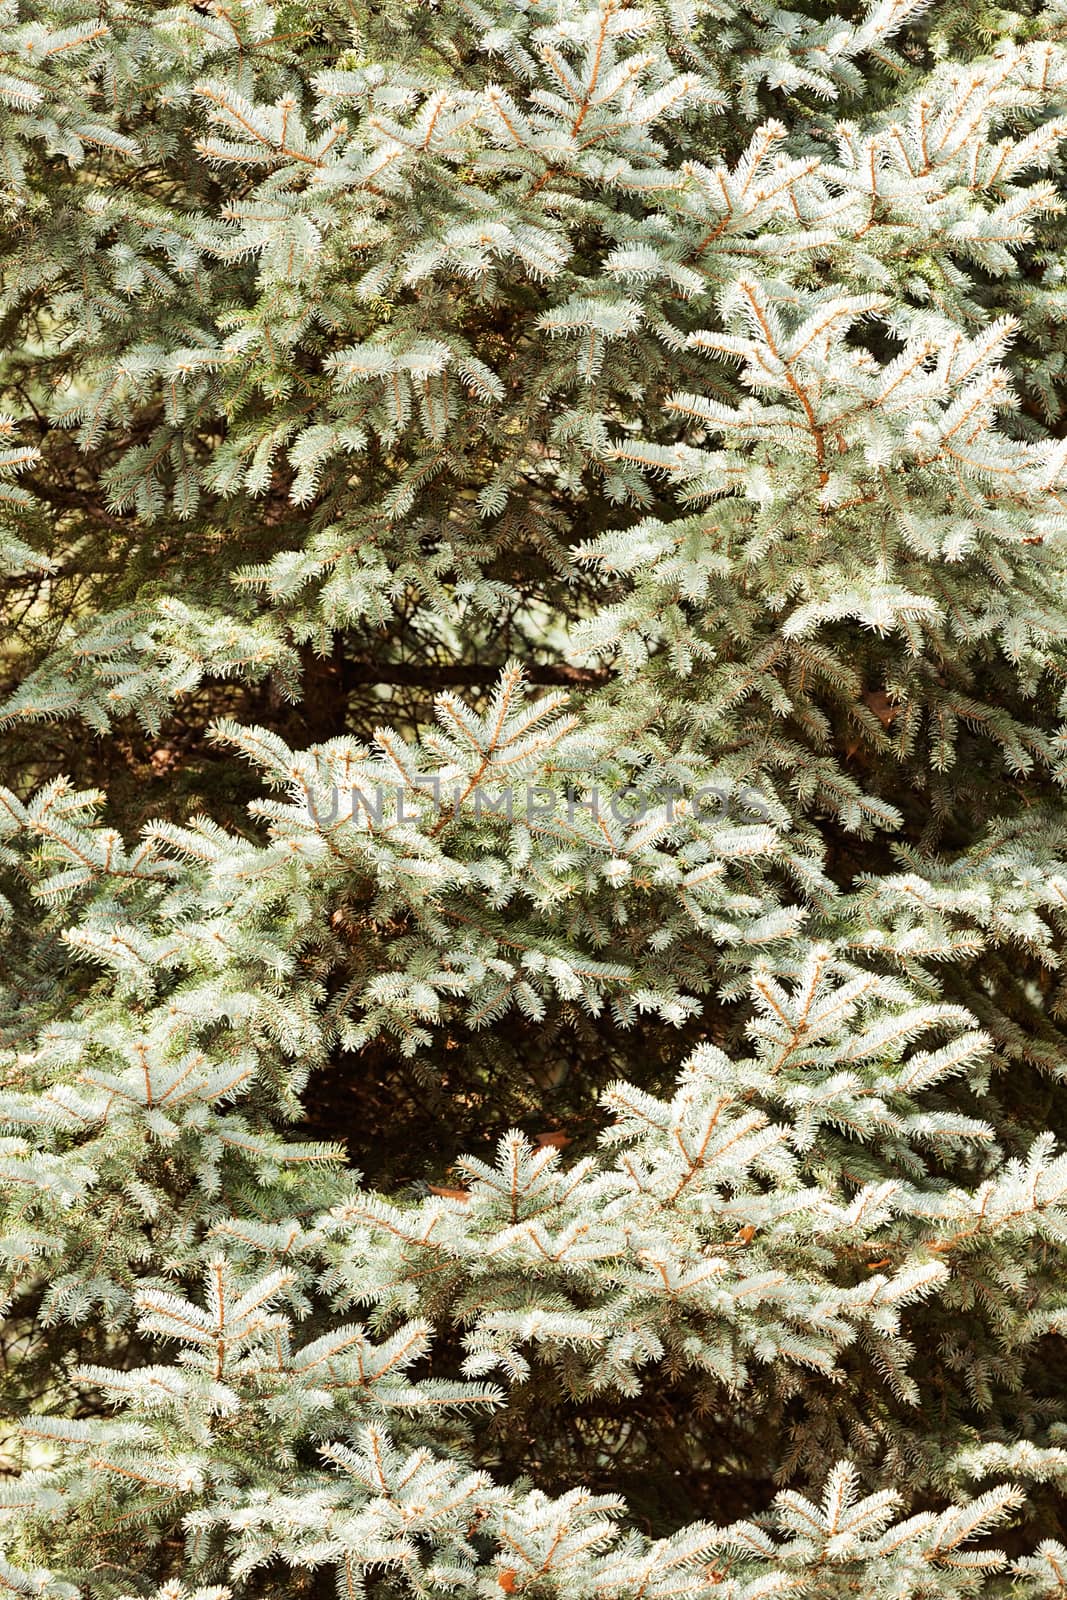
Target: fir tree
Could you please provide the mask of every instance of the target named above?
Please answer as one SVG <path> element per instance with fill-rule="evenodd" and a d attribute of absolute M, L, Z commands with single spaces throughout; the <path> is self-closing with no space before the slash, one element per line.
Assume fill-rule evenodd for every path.
<path fill-rule="evenodd" d="M 1067 1596 L 1067 1097 L 1067 847 L 1067 296 L 1062 153 L 1067 134 L 1067 12 L 897 0 L 787 10 L 756 0 L 215 1 L 201 6 L 0 0 L 3 236 L 0 590 L 4 612 L 0 1075 L 0 1262 L 6 1416 L 0 1435 L 0 1589 L 63 1600 L 524 1596 L 527 1600 Z"/>

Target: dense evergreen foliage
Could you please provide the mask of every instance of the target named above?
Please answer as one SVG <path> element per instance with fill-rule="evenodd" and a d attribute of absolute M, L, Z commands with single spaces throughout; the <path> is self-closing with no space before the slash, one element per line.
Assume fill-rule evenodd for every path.
<path fill-rule="evenodd" d="M 224 0 L 164 7 L 135 0 L 1 0 L 0 751 L 0 1300 L 0 1591 L 87 1600 L 522 1595 L 527 1600 L 760 1600 L 771 1597 L 1067 1596 L 1067 804 L 1067 222 L 1067 9 L 913 0 L 646 0 Z"/>

